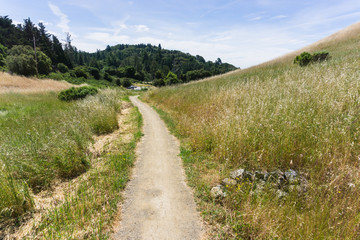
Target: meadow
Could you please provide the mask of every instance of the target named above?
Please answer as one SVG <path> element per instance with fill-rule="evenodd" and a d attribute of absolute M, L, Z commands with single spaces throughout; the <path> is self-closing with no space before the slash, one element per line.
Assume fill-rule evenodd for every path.
<path fill-rule="evenodd" d="M 6 230 L 9 235 L 15 233 L 9 228 L 22 226 L 24 219 L 38 212 L 37 194 L 46 191 L 52 191 L 54 184 L 67 183 L 73 180 L 77 181 L 72 191 L 64 193 L 63 201 L 57 203 L 41 216 L 42 220 L 33 227 L 29 234 L 35 238 L 56 239 L 61 239 L 65 236 L 79 236 L 84 233 L 81 238 L 85 238 L 88 233 L 81 229 L 99 216 L 99 220 L 96 224 L 102 224 L 107 219 L 107 225 L 111 224 L 110 220 L 116 215 L 117 203 L 121 200 L 120 189 L 126 185 L 128 173 L 134 158 L 134 149 L 139 135 L 141 120 L 139 113 L 133 108 L 126 121 L 129 126 L 126 133 L 138 137 L 130 137 L 130 141 L 124 141 L 120 138 L 114 142 L 117 148 L 103 153 L 95 154 L 90 151 L 95 136 L 111 133 L 119 128 L 118 118 L 122 113 L 124 102 L 128 101 L 126 92 L 120 89 L 116 90 L 106 89 L 93 96 L 89 96 L 83 100 L 67 102 L 60 101 L 57 97 L 58 92 L 28 93 L 6 93 L 0 94 L 0 228 L 0 237 Z M 89 227 L 89 231 L 99 237 L 104 232 L 98 227 Z M 73 213 L 72 224 L 60 217 L 59 212 L 66 213 L 68 218 Z M 56 220 L 51 219 L 54 213 Z"/>
<path fill-rule="evenodd" d="M 306 48 L 309 51 L 329 51 L 332 58 L 324 62 L 301 67 L 292 63 L 297 52 L 261 65 L 209 80 L 180 86 L 160 88 L 149 93 L 143 98 L 156 107 L 175 134 L 182 140 L 182 155 L 190 186 L 194 187 L 199 207 L 205 220 L 210 224 L 209 239 L 356 239 L 360 237 L 360 205 L 358 201 L 360 194 L 359 168 L 360 158 L 360 45 L 360 29 L 357 25 L 353 28 Z M 229 192 L 229 196 L 221 200 L 213 199 L 210 195 L 210 189 L 237 168 L 272 171 L 294 169 L 304 176 L 308 182 L 306 194 L 300 196 L 293 194 L 284 199 L 277 199 L 269 192 L 254 194 L 249 191 Z"/>

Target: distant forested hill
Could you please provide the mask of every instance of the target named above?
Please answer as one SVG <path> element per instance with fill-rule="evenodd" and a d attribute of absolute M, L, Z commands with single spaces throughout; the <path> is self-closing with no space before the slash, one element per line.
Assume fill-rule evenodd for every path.
<path fill-rule="evenodd" d="M 156 46 L 145 44 L 132 45 L 122 44 L 114 46 L 107 46 L 105 50 L 98 50 L 94 53 L 81 51 L 71 44 L 71 37 L 69 33 L 63 45 L 56 36 L 49 34 L 41 22 L 36 27 L 29 18 L 24 20 L 23 24 L 14 25 L 8 16 L 0 17 L 0 67 L 22 75 L 43 75 L 58 79 L 63 79 L 73 82 L 83 82 L 89 79 L 105 82 L 109 84 L 126 85 L 134 81 L 147 82 L 160 86 L 186 82 L 228 72 L 237 69 L 232 64 L 223 63 L 219 57 L 215 62 L 209 61 L 198 55 L 194 56 L 180 51 L 163 49 L 160 44 Z M 35 56 L 34 45 L 37 51 Z"/>

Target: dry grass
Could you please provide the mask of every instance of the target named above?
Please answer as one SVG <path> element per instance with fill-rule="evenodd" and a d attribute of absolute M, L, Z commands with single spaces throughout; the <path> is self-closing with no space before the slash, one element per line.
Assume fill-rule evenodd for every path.
<path fill-rule="evenodd" d="M 60 91 L 68 88 L 74 85 L 63 81 L 58 81 L 47 79 L 39 80 L 41 79 L 29 78 L 15 75 L 11 75 L 7 73 L 0 72 L 0 93 L 8 93 L 12 92 L 17 93 L 33 93 L 37 92 L 56 91 Z"/>
<path fill-rule="evenodd" d="M 360 70 L 360 24 L 355 24 L 347 29 L 310 46 L 306 50 L 328 50 L 332 57 L 329 61 L 302 68 L 292 63 L 293 57 L 303 50 L 258 66 L 212 80 L 180 86 L 162 88 L 149 93 L 146 99 L 169 114 L 173 122 L 172 126 L 183 139 L 183 145 L 190 153 L 184 159 L 190 183 L 195 187 L 205 219 L 213 224 L 218 230 L 212 234 L 212 239 L 271 239 L 277 237 L 281 239 L 358 239 L 360 235 L 360 205 L 358 201 L 360 194 L 359 174 L 360 170 Z M 240 167 L 254 170 L 295 169 L 308 177 L 308 190 L 304 197 L 292 196 L 283 201 L 278 201 L 270 192 L 261 196 L 242 193 L 235 193 L 218 204 L 209 198 L 209 191 L 213 185 L 212 179 L 220 179 L 227 176 L 230 171 Z"/>

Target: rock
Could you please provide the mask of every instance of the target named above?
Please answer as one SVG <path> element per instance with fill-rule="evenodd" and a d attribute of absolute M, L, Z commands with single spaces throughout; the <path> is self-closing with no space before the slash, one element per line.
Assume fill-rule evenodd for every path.
<path fill-rule="evenodd" d="M 287 193 L 286 192 L 281 190 L 277 190 L 276 192 L 276 196 L 280 199 L 287 196 L 289 194 Z"/>
<path fill-rule="evenodd" d="M 222 185 L 226 187 L 231 187 L 236 185 L 237 183 L 237 181 L 233 179 L 229 178 L 226 178 L 222 180 Z"/>
<path fill-rule="evenodd" d="M 230 173 L 230 177 L 235 180 L 240 181 L 243 177 L 243 175 L 245 171 L 244 169 L 238 169 Z"/>
<path fill-rule="evenodd" d="M 259 171 L 255 171 L 255 180 L 266 180 L 267 176 L 268 178 L 268 174 L 267 172 Z"/>
<path fill-rule="evenodd" d="M 243 180 L 254 181 L 255 179 L 255 174 L 249 171 L 245 171 L 243 174 Z"/>
<path fill-rule="evenodd" d="M 223 186 L 219 185 L 214 187 L 210 190 L 212 191 L 210 192 L 212 197 L 215 198 L 222 198 L 226 197 L 226 193 L 224 191 L 223 193 L 222 187 Z"/>
<path fill-rule="evenodd" d="M 280 189 L 284 184 L 285 182 L 285 178 L 284 173 L 279 170 L 277 170 L 275 171 L 269 172 L 269 176 L 267 180 L 269 182 L 276 183 Z"/>
<path fill-rule="evenodd" d="M 298 184 L 298 176 L 297 172 L 291 169 L 287 171 L 284 174 L 286 179 L 289 183 L 290 184 Z"/>
<path fill-rule="evenodd" d="M 304 191 L 303 190 L 299 185 L 290 185 L 288 189 L 289 189 L 289 192 L 296 192 L 300 194 Z"/>

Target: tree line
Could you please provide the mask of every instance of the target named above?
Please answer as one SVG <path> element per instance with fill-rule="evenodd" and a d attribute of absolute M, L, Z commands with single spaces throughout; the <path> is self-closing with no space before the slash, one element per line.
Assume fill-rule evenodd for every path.
<path fill-rule="evenodd" d="M 41 22 L 36 26 L 29 18 L 24 20 L 24 23 L 15 25 L 8 16 L 0 16 L 0 68 L 19 74 L 29 76 L 45 76 L 56 79 L 63 79 L 75 83 L 85 82 L 89 80 L 95 80 L 112 85 L 128 85 L 135 81 L 146 82 L 159 86 L 181 83 L 221 74 L 236 69 L 232 64 L 222 63 L 220 57 L 214 61 L 206 61 L 203 57 L 198 55 L 194 56 L 180 51 L 163 49 L 160 44 L 156 46 L 149 44 L 139 44 L 135 45 L 121 44 L 114 46 L 108 46 L 103 50 L 98 50 L 94 53 L 78 50 L 71 42 L 71 35 L 66 33 L 66 41 L 62 44 L 55 35 L 48 33 L 45 27 Z"/>

